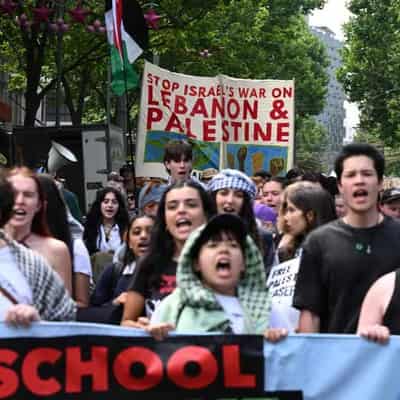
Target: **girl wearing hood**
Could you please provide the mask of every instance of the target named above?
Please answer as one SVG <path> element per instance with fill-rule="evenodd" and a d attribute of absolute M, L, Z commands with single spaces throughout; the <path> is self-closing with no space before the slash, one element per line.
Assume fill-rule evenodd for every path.
<path fill-rule="evenodd" d="M 261 254 L 251 237 L 247 233 L 246 226 L 240 218 L 231 214 L 220 214 L 211 219 L 208 224 L 201 227 L 194 231 L 186 242 L 181 255 L 177 272 L 177 289 L 169 296 L 163 300 L 153 315 L 151 323 L 146 329 L 157 339 L 163 339 L 169 330 L 174 329 L 178 332 L 214 332 L 244 334 L 264 334 L 270 341 L 276 341 L 287 335 L 287 331 L 283 329 L 267 330 L 270 311 L 270 299 L 265 283 L 265 272 Z"/>

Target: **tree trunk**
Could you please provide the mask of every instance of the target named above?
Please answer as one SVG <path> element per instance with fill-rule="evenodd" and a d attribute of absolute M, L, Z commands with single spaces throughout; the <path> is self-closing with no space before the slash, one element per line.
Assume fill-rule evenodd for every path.
<path fill-rule="evenodd" d="M 37 112 L 40 106 L 41 101 L 44 96 L 43 91 L 39 93 L 38 90 L 39 89 L 42 67 L 44 61 L 45 49 L 47 42 L 47 34 L 44 32 L 40 38 L 33 31 L 31 37 L 24 37 L 26 49 L 26 70 L 27 86 L 25 94 L 25 106 L 26 108 L 25 113 L 24 126 L 29 127 L 34 127 Z"/>

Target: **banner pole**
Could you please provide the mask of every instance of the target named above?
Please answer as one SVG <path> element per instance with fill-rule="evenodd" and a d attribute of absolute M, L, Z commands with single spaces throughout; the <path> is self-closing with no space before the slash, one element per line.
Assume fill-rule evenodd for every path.
<path fill-rule="evenodd" d="M 296 126 L 296 96 L 295 98 L 296 81 L 294 77 L 293 80 L 293 141 L 292 160 L 292 168 L 294 168 L 296 164 L 297 160 L 297 152 L 296 147 L 297 143 Z"/>
<path fill-rule="evenodd" d="M 136 209 L 138 206 L 138 196 L 136 182 L 135 157 L 136 150 L 133 141 L 133 137 L 132 126 L 130 118 L 129 108 L 128 93 L 127 77 L 125 65 L 125 53 L 123 50 L 123 60 L 122 64 L 124 80 L 125 92 L 126 116 L 126 120 L 127 132 L 125 133 L 127 140 L 129 156 L 129 165 L 132 173 L 133 181 L 133 187 Z"/>

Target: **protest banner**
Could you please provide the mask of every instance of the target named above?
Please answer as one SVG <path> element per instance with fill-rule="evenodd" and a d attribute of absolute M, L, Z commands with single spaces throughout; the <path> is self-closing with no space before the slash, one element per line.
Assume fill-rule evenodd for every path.
<path fill-rule="evenodd" d="M 294 128 L 294 82 L 279 80 L 259 80 L 237 79 L 222 75 L 214 77 L 202 77 L 186 75 L 171 72 L 146 62 L 143 75 L 140 112 L 136 149 L 136 169 L 137 175 L 161 177 L 167 177 L 162 161 L 165 143 L 171 139 L 185 138 L 194 145 L 194 168 L 198 170 L 209 168 L 231 168 L 238 169 L 251 176 L 260 169 L 267 169 L 274 175 L 282 174 L 293 165 Z"/>
<path fill-rule="evenodd" d="M 378 399 L 395 400 L 400 398 L 400 387 L 395 366 L 400 355 L 400 337 L 392 336 L 389 343 L 384 346 L 361 338 L 355 335 L 292 335 L 277 343 L 262 342 L 262 336 L 252 335 L 228 335 L 206 334 L 180 335 L 172 333 L 166 341 L 157 342 L 139 330 L 95 324 L 73 323 L 34 323 L 31 328 L 14 329 L 0 322 L 0 399 L 13 399 L 45 398 L 54 399 L 153 399 L 163 395 L 177 399 L 187 398 L 196 393 L 198 398 L 259 398 L 279 400 L 346 400 L 351 399 L 374 400 Z"/>
<path fill-rule="evenodd" d="M 251 335 L 217 335 L 171 336 L 161 342 L 147 336 L 121 337 L 106 335 L 79 335 L 80 329 L 78 324 L 74 335 L 59 337 L 37 337 L 33 334 L 28 337 L 1 337 L 0 342 L 0 398 L 25 399 L 33 396 L 51 398 L 76 399 L 92 399 L 95 394 L 97 399 L 131 399 L 152 399 L 162 394 L 176 398 L 192 398 L 205 396 L 209 398 L 239 397 L 254 398 L 266 397 L 264 378 L 263 337 Z M 289 392 L 278 398 L 293 400 L 301 399 L 298 394 Z"/>

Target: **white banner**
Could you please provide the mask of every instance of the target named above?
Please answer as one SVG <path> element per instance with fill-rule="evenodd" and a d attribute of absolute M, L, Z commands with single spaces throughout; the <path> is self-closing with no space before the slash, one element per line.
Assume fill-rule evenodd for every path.
<path fill-rule="evenodd" d="M 221 75 L 214 77 L 202 77 L 186 75 L 171 72 L 146 62 L 143 78 L 140 116 L 137 139 L 136 170 L 138 176 L 166 177 L 166 172 L 162 163 L 163 151 L 166 142 L 171 139 L 186 138 L 194 145 L 194 168 L 201 170 L 212 167 L 217 169 L 226 167 L 238 169 L 250 175 L 261 169 L 268 170 L 274 175 L 282 174 L 292 166 L 294 137 L 294 81 L 272 80 L 253 80 L 237 79 Z"/>

